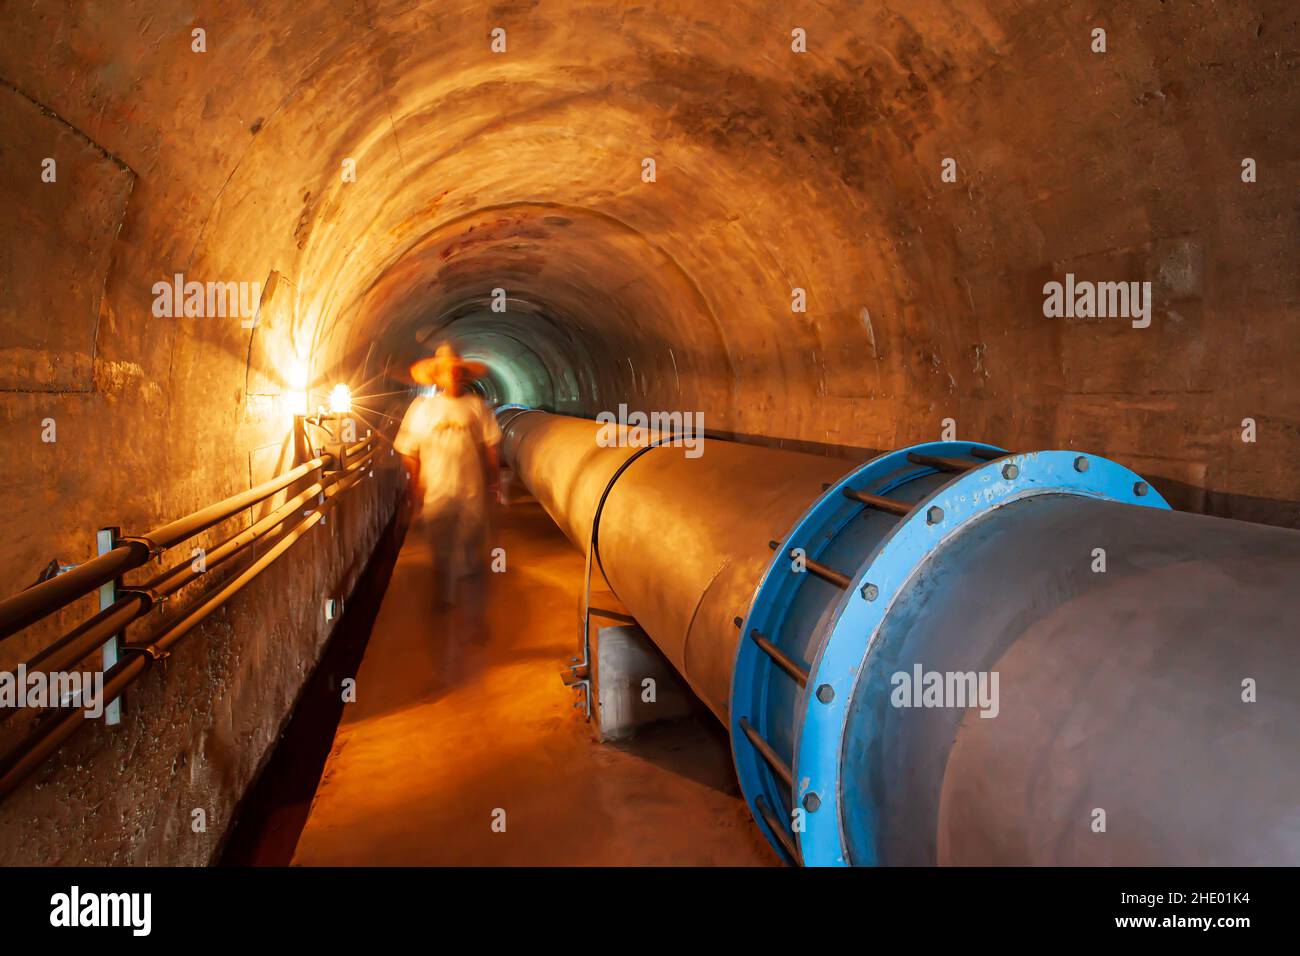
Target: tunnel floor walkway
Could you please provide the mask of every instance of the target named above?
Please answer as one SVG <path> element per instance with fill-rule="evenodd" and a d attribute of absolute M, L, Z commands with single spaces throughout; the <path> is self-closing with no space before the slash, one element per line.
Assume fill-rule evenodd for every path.
<path fill-rule="evenodd" d="M 489 575 L 485 636 L 469 641 L 449 614 L 430 620 L 430 552 L 418 532 L 406 536 L 357 676 L 357 698 L 345 710 L 293 861 L 297 865 L 777 865 L 777 861 L 750 821 L 735 781 L 725 731 L 710 717 L 691 718 L 647 730 L 627 744 L 600 744 L 573 705 L 574 693 L 560 683 L 559 670 L 575 651 L 575 619 L 585 561 L 531 498 L 497 510 L 495 541 L 507 551 L 507 572 Z M 505 810 L 505 832 L 493 832 L 494 811 Z"/>

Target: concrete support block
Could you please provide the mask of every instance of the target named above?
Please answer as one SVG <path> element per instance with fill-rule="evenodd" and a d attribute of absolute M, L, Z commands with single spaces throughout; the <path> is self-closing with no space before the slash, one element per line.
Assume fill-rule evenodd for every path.
<path fill-rule="evenodd" d="M 598 628 L 595 653 L 596 662 L 596 723 L 600 739 L 604 741 L 623 740 L 654 723 L 683 717 L 692 714 L 695 704 L 692 692 L 638 625 L 631 624 Z"/>

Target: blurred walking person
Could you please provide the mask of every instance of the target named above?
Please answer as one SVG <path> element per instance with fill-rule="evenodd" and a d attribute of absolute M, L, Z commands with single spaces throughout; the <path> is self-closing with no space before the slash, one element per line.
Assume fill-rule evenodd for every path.
<path fill-rule="evenodd" d="M 429 542 L 433 561 L 432 599 L 436 611 L 459 610 L 447 615 L 451 633 L 443 651 L 454 655 L 461 634 L 477 641 L 483 637 L 491 498 L 499 492 L 498 448 L 501 436 L 494 414 L 482 399 L 466 390 L 469 383 L 487 374 L 483 364 L 462 359 L 451 345 L 443 344 L 433 356 L 413 364 L 411 374 L 418 384 L 437 386 L 435 394 L 418 396 L 408 409 L 393 444 L 403 457 L 414 484 L 413 494 L 420 512 L 415 527 Z"/>

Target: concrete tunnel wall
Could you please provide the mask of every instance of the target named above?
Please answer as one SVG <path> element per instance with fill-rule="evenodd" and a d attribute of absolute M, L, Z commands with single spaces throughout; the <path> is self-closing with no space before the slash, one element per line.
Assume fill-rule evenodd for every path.
<path fill-rule="evenodd" d="M 287 404 L 305 383 L 314 407 L 334 381 L 350 381 L 376 426 L 401 410 L 404 367 L 448 334 L 493 366 L 491 393 L 587 416 L 612 407 L 703 411 L 710 432 L 839 449 L 881 449 L 935 437 L 948 417 L 961 435 L 1011 448 L 1087 448 L 1143 472 L 1179 507 L 1300 528 L 1297 299 L 1300 11 L 1283 0 L 1214 6 L 1149 2 L 649 3 L 630 9 L 608 2 L 191 4 L 49 0 L 0 13 L 0 209 L 0 403 L 10 459 L 0 484 L 10 528 L 0 565 L 9 593 L 32 582 L 51 557 L 80 561 L 101 524 L 137 532 L 267 478 L 289 461 Z M 133 697 L 124 729 L 83 734 L 0 808 L 0 862 L 207 862 L 325 638 L 321 595 L 348 586 L 392 504 L 378 494 L 357 506 L 342 554 L 316 540 L 185 644 Z M 1042 284 L 1070 272 L 1085 280 L 1153 282 L 1153 322 L 1044 318 Z M 256 328 L 227 317 L 154 317 L 154 284 L 180 273 L 190 280 L 261 283 Z M 29 655 L 49 629 L 0 646 L 6 665 Z M 209 832 L 190 833 L 190 808 L 209 807 Z M 58 159 L 58 181 L 41 182 L 45 157 Z M 489 309 L 495 288 L 507 293 L 505 318 Z M 1259 441 L 1241 441 L 1242 419 L 1255 419 Z M 792 29 L 806 30 L 807 53 L 791 51 Z M 806 290 L 807 312 L 792 312 L 793 288 Z M 495 27 L 507 30 L 504 54 L 489 47 Z M 1091 51 L 1096 27 L 1107 30 L 1107 52 Z M 56 420 L 58 441 L 41 441 L 44 419 Z M 1258 181 L 1242 182 L 1244 158 L 1256 161 Z M 656 182 L 642 181 L 643 159 L 656 161 Z M 947 158 L 956 159 L 956 183 L 940 179 Z"/>

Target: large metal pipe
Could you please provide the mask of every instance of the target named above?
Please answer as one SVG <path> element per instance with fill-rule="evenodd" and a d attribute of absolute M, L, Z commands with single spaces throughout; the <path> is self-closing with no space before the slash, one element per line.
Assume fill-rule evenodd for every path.
<path fill-rule="evenodd" d="M 756 822 L 780 853 L 807 864 L 1294 864 L 1300 861 L 1300 661 L 1300 533 L 1173 511 L 1139 476 L 1111 461 L 1075 452 L 1008 453 L 980 443 L 938 442 L 890 453 L 863 464 L 711 439 L 697 458 L 678 447 L 606 447 L 597 422 L 513 409 L 502 415 L 505 459 L 574 543 L 585 549 L 602 495 L 596 555 L 613 590 L 730 732 L 737 771 Z"/>
<path fill-rule="evenodd" d="M 667 446 L 645 453 L 617 481 L 604 504 L 599 530 L 597 557 L 611 587 L 701 699 L 726 722 L 738 631 L 733 619 L 748 607 L 757 582 L 772 559 L 771 541 L 794 523 L 825 483 L 839 479 L 849 465 L 844 461 L 723 441 L 707 441 L 707 451 L 698 459 L 687 458 L 684 449 Z M 591 521 L 610 478 L 640 448 L 597 444 L 597 422 L 533 411 L 503 417 L 503 457 L 572 542 L 585 550 L 591 537 Z"/>

